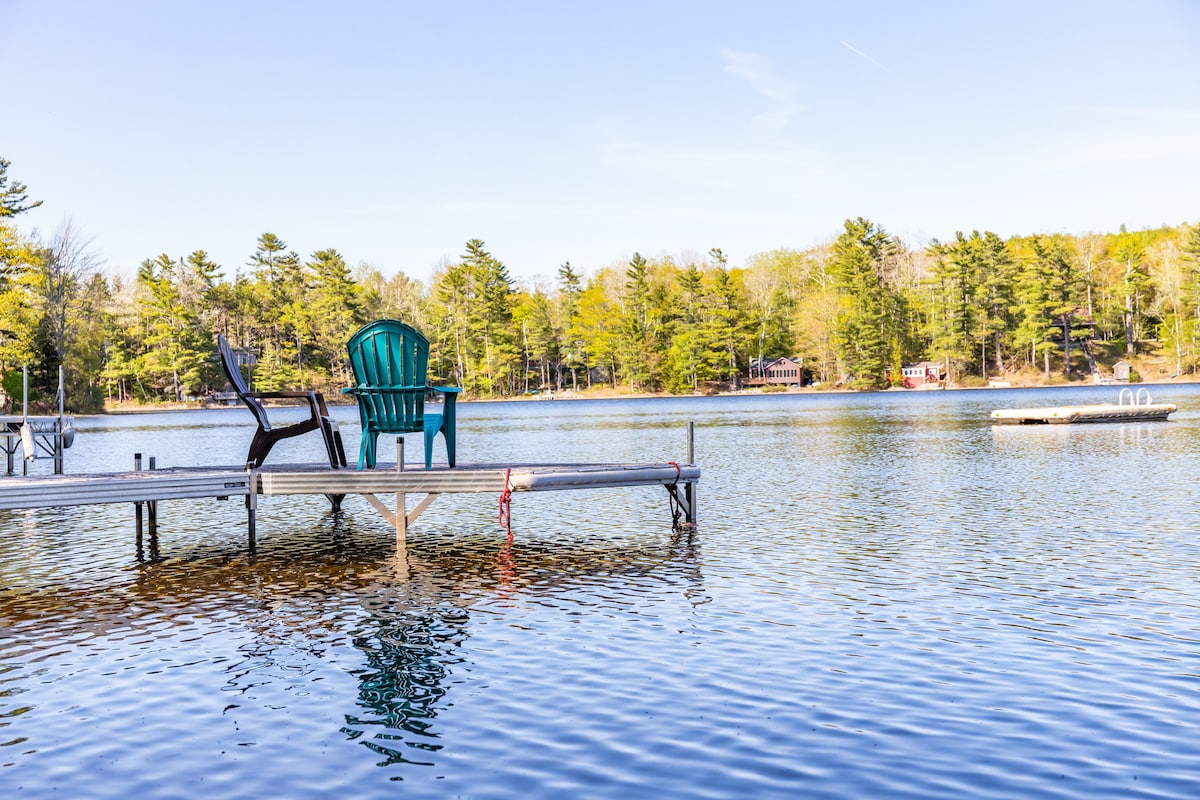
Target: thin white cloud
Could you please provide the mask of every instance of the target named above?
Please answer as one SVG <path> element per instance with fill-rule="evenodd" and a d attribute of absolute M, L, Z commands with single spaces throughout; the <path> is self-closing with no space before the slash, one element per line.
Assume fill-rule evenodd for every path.
<path fill-rule="evenodd" d="M 1173 107 L 1163 107 L 1159 108 L 1128 106 L 1094 106 L 1079 108 L 1081 112 L 1118 117 L 1147 120 L 1159 122 L 1191 122 L 1200 121 L 1200 109 Z"/>
<path fill-rule="evenodd" d="M 871 64 L 884 71 L 891 73 L 890 69 L 862 51 L 849 44 L 849 43 L 843 40 L 841 44 L 846 48 Z"/>
<path fill-rule="evenodd" d="M 795 99 L 803 87 L 779 74 L 764 55 L 725 48 L 721 48 L 720 53 L 725 60 L 725 71 L 747 82 L 754 91 L 769 100 L 772 106 L 766 111 L 756 115 L 752 119 L 753 128 L 764 133 L 776 133 L 785 129 L 793 117 L 806 108 Z"/>
<path fill-rule="evenodd" d="M 1075 169 L 1084 167 L 1099 168 L 1127 162 L 1156 162 L 1166 165 L 1194 164 L 1200 160 L 1200 151 L 1196 147 L 1200 132 L 1180 129 L 1094 136 L 1062 147 L 1048 157 L 1046 166 L 1053 168 Z"/>

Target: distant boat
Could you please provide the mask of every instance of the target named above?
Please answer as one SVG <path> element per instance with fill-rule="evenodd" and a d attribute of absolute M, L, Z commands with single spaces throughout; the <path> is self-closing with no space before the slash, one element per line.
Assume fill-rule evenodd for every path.
<path fill-rule="evenodd" d="M 1085 423 L 1166 420 L 1169 414 L 1178 408 L 1172 403 L 1154 403 L 1147 389 L 1139 389 L 1135 397 L 1132 389 L 1122 389 L 1116 404 L 1102 404 L 995 410 L 991 415 L 994 422 L 1001 424 L 1068 424 Z"/>

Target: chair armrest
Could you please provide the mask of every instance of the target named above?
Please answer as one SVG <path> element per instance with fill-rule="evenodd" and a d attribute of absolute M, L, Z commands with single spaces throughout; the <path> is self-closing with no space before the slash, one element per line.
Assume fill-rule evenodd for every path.
<path fill-rule="evenodd" d="M 455 402 L 459 393 L 462 391 L 460 387 L 446 387 L 432 386 L 428 389 L 440 393 L 443 397 L 443 406 L 442 413 L 443 423 L 446 429 L 452 433 L 454 431 L 456 422 L 456 406 Z"/>
<path fill-rule="evenodd" d="M 329 416 L 328 410 L 322 393 L 308 390 L 282 390 L 280 391 L 252 392 L 244 392 L 242 396 L 257 399 L 306 399 L 314 419 Z"/>

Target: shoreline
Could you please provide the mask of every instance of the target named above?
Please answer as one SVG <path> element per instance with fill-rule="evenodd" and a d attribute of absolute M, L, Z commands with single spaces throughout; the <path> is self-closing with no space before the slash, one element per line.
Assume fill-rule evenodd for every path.
<path fill-rule="evenodd" d="M 917 389 L 891 388 L 875 390 L 858 390 L 835 388 L 790 388 L 772 391 L 753 389 L 720 392 L 684 394 L 619 392 L 612 389 L 555 395 L 537 395 L 497 398 L 460 399 L 458 403 L 545 402 L 591 400 L 636 400 L 739 397 L 765 395 L 857 395 L 879 393 L 913 393 L 953 391 L 1010 391 L 1014 390 L 1098 388 L 1110 389 L 1117 393 L 1126 387 L 1135 391 L 1139 388 L 1199 384 L 1200 379 L 1198 375 L 1195 380 L 1179 380 L 1143 381 L 1125 384 L 1098 384 L 1081 382 L 1063 383 L 1023 383 L 1007 386 L 952 386 L 935 389 Z M 110 406 L 99 412 L 68 414 L 75 417 L 111 416 L 183 411 L 206 411 L 227 409 L 244 411 L 245 407 L 241 402 L 219 403 L 194 401 L 179 403 L 128 403 Z M 351 403 L 335 402 L 326 397 L 327 404 L 332 407 L 356 407 Z"/>

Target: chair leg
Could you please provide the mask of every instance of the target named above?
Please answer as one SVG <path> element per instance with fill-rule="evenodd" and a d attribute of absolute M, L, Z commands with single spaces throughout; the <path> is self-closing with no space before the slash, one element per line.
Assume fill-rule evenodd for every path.
<path fill-rule="evenodd" d="M 247 465 L 253 468 L 260 468 L 276 440 L 268 435 L 260 428 L 255 434 L 251 443 L 247 458 Z"/>
<path fill-rule="evenodd" d="M 432 457 L 433 443 L 437 433 L 437 428 L 427 428 L 424 431 L 424 441 L 425 469 L 430 471 L 432 464 Z"/>
<path fill-rule="evenodd" d="M 335 424 L 334 429 L 334 437 L 338 459 L 341 468 L 347 468 L 347 462 L 343 440 L 341 436 L 340 431 Z"/>
<path fill-rule="evenodd" d="M 334 421 L 322 417 L 321 422 L 322 432 L 330 464 L 333 469 L 346 466 L 346 462 L 339 429 Z"/>
<path fill-rule="evenodd" d="M 363 470 L 365 462 L 367 468 L 374 469 L 376 465 L 376 451 L 378 432 L 364 429 L 360 449 L 359 470 Z"/>
<path fill-rule="evenodd" d="M 455 466 L 455 433 L 454 428 L 443 425 L 442 430 L 444 440 L 446 445 L 448 464 L 452 470 Z"/>

